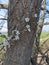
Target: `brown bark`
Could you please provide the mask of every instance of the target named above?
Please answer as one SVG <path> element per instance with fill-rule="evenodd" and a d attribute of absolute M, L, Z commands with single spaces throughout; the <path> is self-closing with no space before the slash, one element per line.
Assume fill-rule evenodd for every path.
<path fill-rule="evenodd" d="M 46 0 L 44 0 L 42 5 L 41 6 L 43 5 L 44 9 L 45 10 L 41 10 L 43 11 L 41 14 L 41 18 L 40 16 L 37 28 L 36 37 L 36 43 L 35 44 L 37 45 L 37 49 L 39 53 L 40 51 L 39 47 L 40 39 L 40 35 L 42 31 L 42 26 L 43 28 L 44 22 L 45 12 L 46 4 Z"/>
<path fill-rule="evenodd" d="M 34 14 L 38 14 L 36 15 L 39 16 L 40 6 L 42 0 L 27 0 L 29 1 L 25 0 L 10 0 L 10 4 L 9 8 L 10 6 L 9 13 L 9 17 L 8 24 L 8 28 L 9 32 L 8 30 L 9 36 L 12 35 L 12 31 L 18 29 L 20 32 L 20 36 L 19 34 L 20 39 L 18 40 L 12 40 L 11 38 L 10 45 L 11 47 L 7 49 L 7 52 L 5 61 L 3 65 L 29 65 L 30 63 L 30 59 L 32 51 L 32 48 L 35 36 L 37 26 L 38 18 L 39 17 L 34 17 Z M 30 20 L 28 24 L 32 27 L 29 28 L 31 28 L 31 32 L 29 32 L 26 28 L 27 23 L 25 22 L 25 18 L 28 18 L 26 17 L 30 18 Z"/>
<path fill-rule="evenodd" d="M 43 5 L 44 9 L 43 8 L 43 13 L 41 13 L 41 16 L 39 20 L 37 28 L 36 35 L 34 42 L 34 50 L 33 48 L 34 52 L 32 52 L 32 59 L 33 57 L 36 62 L 34 63 L 37 63 L 38 52 L 39 53 L 43 54 L 42 53 L 40 47 L 40 36 L 42 29 L 44 23 L 45 11 L 44 11 L 46 7 L 46 0 L 44 0 L 42 5 L 41 6 Z"/>

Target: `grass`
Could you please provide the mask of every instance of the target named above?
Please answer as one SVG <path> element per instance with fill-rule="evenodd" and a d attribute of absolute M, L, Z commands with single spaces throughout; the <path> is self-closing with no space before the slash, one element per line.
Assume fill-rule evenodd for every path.
<path fill-rule="evenodd" d="M 0 38 L 0 43 L 4 42 L 5 39 L 1 37 Z M 5 34 L 6 38 L 8 35 L 9 34 Z"/>
<path fill-rule="evenodd" d="M 49 38 L 46 42 L 45 40 L 45 43 L 41 44 L 41 47 L 42 51 L 43 51 L 49 48 Z"/>
<path fill-rule="evenodd" d="M 40 39 L 42 39 L 42 41 L 40 41 L 40 46 L 42 46 L 43 47 L 43 45 L 47 45 L 47 46 L 44 47 L 45 49 L 48 45 L 49 44 L 49 40 L 48 40 L 44 42 L 44 39 L 48 38 L 49 37 L 49 33 L 48 32 L 41 33 Z M 43 42 L 44 42 L 44 43 Z"/>
<path fill-rule="evenodd" d="M 48 32 L 44 32 L 43 34 L 42 32 L 40 37 L 41 39 L 44 38 L 49 37 L 49 33 Z"/>
<path fill-rule="evenodd" d="M 0 43 L 4 42 L 4 40 L 1 36 L 0 39 Z"/>

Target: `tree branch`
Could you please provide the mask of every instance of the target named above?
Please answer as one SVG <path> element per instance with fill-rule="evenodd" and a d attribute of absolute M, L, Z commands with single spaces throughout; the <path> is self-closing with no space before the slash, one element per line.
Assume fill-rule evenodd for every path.
<path fill-rule="evenodd" d="M 45 22 L 47 23 L 44 23 L 44 25 L 49 25 L 49 22 Z"/>
<path fill-rule="evenodd" d="M 5 18 L 0 18 L 0 20 L 8 20 Z"/>
<path fill-rule="evenodd" d="M 8 9 L 8 4 L 0 4 L 0 9 Z"/>

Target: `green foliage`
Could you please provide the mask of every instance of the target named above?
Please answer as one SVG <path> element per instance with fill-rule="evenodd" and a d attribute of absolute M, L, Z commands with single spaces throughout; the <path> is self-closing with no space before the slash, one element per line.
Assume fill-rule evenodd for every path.
<path fill-rule="evenodd" d="M 0 43 L 4 42 L 4 40 L 1 36 L 0 39 Z"/>
<path fill-rule="evenodd" d="M 46 44 L 48 45 L 49 41 L 49 32 L 43 32 L 45 33 L 41 33 L 40 40 L 40 46 L 44 47 L 42 46 Z M 45 47 L 46 47 L 46 46 L 45 45 Z"/>
<path fill-rule="evenodd" d="M 4 42 L 4 39 L 9 35 L 7 34 L 4 35 L 3 34 L 1 38 L 0 36 L 0 43 Z"/>
<path fill-rule="evenodd" d="M 49 37 L 49 33 L 48 32 L 44 32 L 43 34 L 42 32 L 40 38 L 44 38 Z"/>

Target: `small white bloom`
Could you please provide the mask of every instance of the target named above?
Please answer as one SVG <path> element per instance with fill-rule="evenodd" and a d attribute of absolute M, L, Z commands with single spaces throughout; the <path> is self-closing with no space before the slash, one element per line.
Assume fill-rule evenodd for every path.
<path fill-rule="evenodd" d="M 19 34 L 20 34 L 19 30 L 14 30 L 13 33 L 15 32 L 15 40 L 19 40 Z"/>
<path fill-rule="evenodd" d="M 27 23 L 26 28 L 30 28 L 30 24 L 29 26 Z"/>
<path fill-rule="evenodd" d="M 28 31 L 31 32 L 31 29 L 29 27 Z"/>
<path fill-rule="evenodd" d="M 27 24 L 26 27 L 29 32 L 31 32 L 30 25 Z"/>
<path fill-rule="evenodd" d="M 19 35 L 20 33 L 17 29 L 16 31 L 16 35 Z"/>
<path fill-rule="evenodd" d="M 44 8 L 44 5 L 41 5 L 42 8 Z"/>
<path fill-rule="evenodd" d="M 15 39 L 18 40 L 19 40 L 19 34 L 20 34 L 19 30 L 16 30 L 16 34 Z"/>
<path fill-rule="evenodd" d="M 15 37 L 16 40 L 19 40 L 19 36 L 17 34 Z"/>
<path fill-rule="evenodd" d="M 16 35 L 19 35 L 20 34 L 19 30 L 13 30 L 12 33 L 14 33 L 15 31 Z"/>
<path fill-rule="evenodd" d="M 26 20 L 24 21 L 29 22 L 30 18 L 29 19 L 28 17 L 24 19 Z"/>
<path fill-rule="evenodd" d="M 37 17 L 37 14 L 34 14 L 34 17 Z"/>

